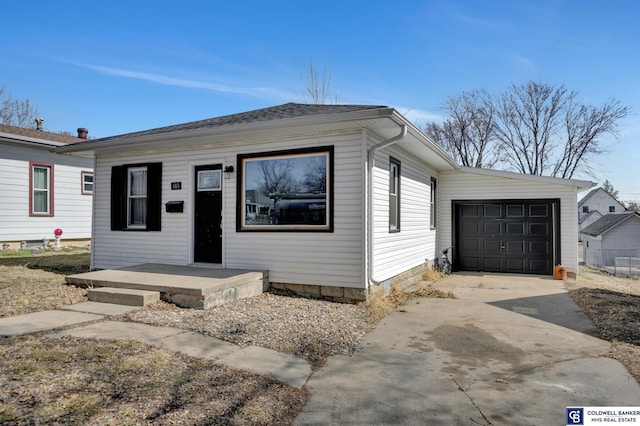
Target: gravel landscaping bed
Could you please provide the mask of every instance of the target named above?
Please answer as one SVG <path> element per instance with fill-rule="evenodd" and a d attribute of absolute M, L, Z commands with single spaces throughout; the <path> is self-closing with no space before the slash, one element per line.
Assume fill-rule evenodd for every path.
<path fill-rule="evenodd" d="M 328 356 L 340 354 L 345 355 L 352 354 L 363 337 L 372 327 L 371 317 L 364 305 L 353 305 L 281 295 L 268 292 L 261 295 L 235 301 L 206 310 L 184 309 L 165 302 L 157 302 L 144 308 L 115 318 L 116 320 L 140 322 L 153 325 L 174 327 L 189 330 L 235 343 L 243 347 L 255 345 L 301 356 L 317 367 L 322 365 Z"/>

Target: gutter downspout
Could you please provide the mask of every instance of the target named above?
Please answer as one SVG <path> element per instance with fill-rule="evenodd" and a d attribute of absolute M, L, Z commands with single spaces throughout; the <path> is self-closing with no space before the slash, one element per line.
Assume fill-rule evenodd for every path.
<path fill-rule="evenodd" d="M 374 226 L 373 221 L 374 217 L 373 210 L 373 197 L 374 191 L 373 176 L 373 172 L 375 164 L 375 155 L 379 150 L 390 146 L 404 139 L 407 134 L 407 125 L 401 124 L 399 134 L 375 145 L 368 149 L 367 174 L 368 183 L 367 206 L 367 238 L 366 242 L 367 246 L 367 282 L 369 286 L 381 284 L 373 278 L 373 261 L 374 245 L 373 230 Z"/>

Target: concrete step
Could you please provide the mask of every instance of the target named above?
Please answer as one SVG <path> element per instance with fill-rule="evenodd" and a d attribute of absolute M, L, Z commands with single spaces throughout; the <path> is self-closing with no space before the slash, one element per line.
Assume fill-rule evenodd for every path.
<path fill-rule="evenodd" d="M 146 306 L 146 305 L 160 300 L 160 292 L 155 291 L 108 287 L 92 288 L 88 290 L 88 298 L 90 301 L 115 304 L 131 306 Z"/>

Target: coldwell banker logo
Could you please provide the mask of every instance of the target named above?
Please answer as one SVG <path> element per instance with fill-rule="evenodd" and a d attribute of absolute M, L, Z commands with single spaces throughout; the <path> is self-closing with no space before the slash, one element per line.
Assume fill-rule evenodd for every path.
<path fill-rule="evenodd" d="M 579 408 L 567 407 L 566 410 L 566 425 L 584 425 L 583 408 Z"/>

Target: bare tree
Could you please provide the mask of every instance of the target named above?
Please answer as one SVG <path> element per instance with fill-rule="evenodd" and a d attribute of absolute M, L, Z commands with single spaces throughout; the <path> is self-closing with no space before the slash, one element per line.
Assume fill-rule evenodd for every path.
<path fill-rule="evenodd" d="M 492 168 L 498 167 L 515 170 L 522 173 L 570 178 L 584 166 L 590 158 L 605 151 L 602 140 L 605 135 L 617 136 L 618 123 L 630 113 L 630 107 L 622 106 L 617 100 L 610 100 L 601 106 L 584 105 L 579 99 L 577 92 L 568 90 L 562 85 L 558 87 L 540 82 L 531 81 L 521 85 L 513 85 L 497 97 L 492 97 L 483 91 L 465 92 L 456 97 L 448 98 L 444 109 L 450 114 L 443 124 L 429 123 L 424 131 L 462 164 L 468 166 Z"/>
<path fill-rule="evenodd" d="M 327 187 L 327 174 L 326 161 L 324 157 L 313 157 L 305 169 L 305 172 L 303 182 L 305 192 L 311 192 L 326 193 Z"/>
<path fill-rule="evenodd" d="M 304 84 L 304 93 L 300 97 L 304 103 L 311 104 L 338 104 L 338 96 L 333 91 L 331 87 L 332 74 L 328 74 L 325 66 L 322 71 L 321 76 L 310 61 L 308 75 L 301 77 Z"/>
<path fill-rule="evenodd" d="M 258 188 L 260 192 L 267 196 L 273 193 L 292 192 L 296 192 L 298 189 L 298 184 L 293 176 L 292 176 L 293 164 L 291 160 L 266 160 L 260 162 L 260 165 L 263 179 Z"/>
<path fill-rule="evenodd" d="M 0 123 L 20 127 L 32 127 L 39 113 L 36 106 L 31 105 L 28 99 L 22 100 L 13 98 L 10 94 L 6 93 L 4 88 L 0 86 Z"/>
<path fill-rule="evenodd" d="M 538 82 L 529 82 L 519 86 L 514 85 L 501 95 L 497 109 L 496 136 L 499 142 L 502 155 L 501 160 L 504 164 L 522 173 L 570 178 L 583 166 L 590 157 L 603 152 L 601 137 L 608 134 L 617 135 L 618 122 L 627 116 L 631 110 L 613 99 L 600 107 L 582 104 L 578 99 L 577 93 L 564 88 Z"/>
<path fill-rule="evenodd" d="M 640 201 L 628 201 L 626 207 L 627 210 L 630 211 L 636 212 L 640 212 Z"/>
<path fill-rule="evenodd" d="M 617 199 L 619 192 L 619 191 L 615 189 L 613 185 L 608 180 L 605 180 L 602 186 L 602 189 L 606 192 L 613 197 Z"/>
<path fill-rule="evenodd" d="M 619 121 L 625 118 L 630 113 L 630 107 L 622 106 L 618 100 L 610 100 L 600 107 L 577 103 L 574 95 L 568 99 L 564 113 L 564 129 L 565 145 L 561 156 L 555 164 L 552 175 L 561 177 L 570 178 L 588 158 L 595 156 L 604 152 L 600 138 L 607 134 L 617 136 L 617 129 Z"/>
<path fill-rule="evenodd" d="M 460 95 L 455 97 L 448 97 L 443 108 L 449 115 L 442 124 L 434 123 L 428 123 L 424 129 L 427 134 L 461 164 L 465 166 L 490 168 L 494 167 L 498 159 L 494 141 L 496 107 L 491 97 L 485 90 L 475 90 L 470 92 L 464 92 Z"/>

